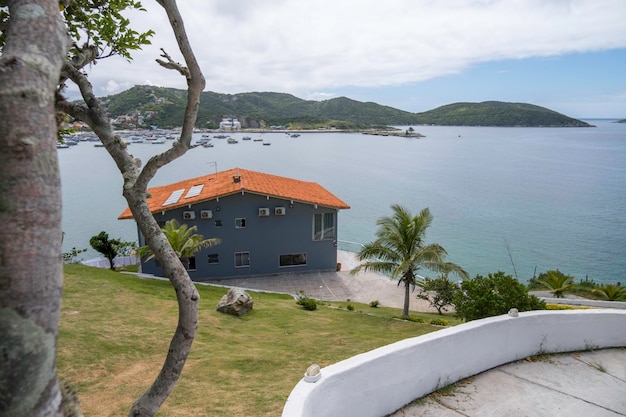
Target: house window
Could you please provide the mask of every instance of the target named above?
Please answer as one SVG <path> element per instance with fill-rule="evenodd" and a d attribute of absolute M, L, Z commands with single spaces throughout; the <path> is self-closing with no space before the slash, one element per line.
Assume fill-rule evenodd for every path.
<path fill-rule="evenodd" d="M 334 239 L 336 237 L 336 233 L 334 217 L 334 213 L 318 213 L 314 214 L 313 225 L 313 239 L 316 240 Z"/>
<path fill-rule="evenodd" d="M 235 221 L 235 228 L 245 228 L 246 226 L 246 219 L 244 218 L 236 218 Z"/>
<path fill-rule="evenodd" d="M 208 257 L 208 264 L 219 264 L 219 254 L 209 254 Z"/>
<path fill-rule="evenodd" d="M 301 265 L 306 265 L 306 253 L 298 253 L 296 254 L 288 254 L 280 255 L 279 260 L 280 267 L 296 266 Z"/>
<path fill-rule="evenodd" d="M 215 226 L 218 227 L 222 227 L 223 223 L 222 220 L 215 220 Z"/>
<path fill-rule="evenodd" d="M 236 252 L 235 255 L 235 267 L 249 267 L 250 265 L 250 256 L 249 252 Z"/>
<path fill-rule="evenodd" d="M 196 270 L 196 260 L 195 256 L 190 256 L 192 257 L 187 258 L 186 262 L 187 263 L 183 262 L 183 265 L 187 268 L 185 269 L 189 271 Z"/>

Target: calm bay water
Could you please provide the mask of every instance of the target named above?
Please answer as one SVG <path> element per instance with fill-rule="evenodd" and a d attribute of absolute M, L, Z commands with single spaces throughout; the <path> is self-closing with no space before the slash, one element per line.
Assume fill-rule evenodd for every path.
<path fill-rule="evenodd" d="M 272 146 L 263 146 L 258 142 L 240 140 L 238 144 L 227 144 L 225 140 L 213 139 L 214 148 L 196 148 L 160 171 L 150 185 L 160 185 L 235 167 L 260 171 L 319 183 L 348 203 L 352 209 L 339 212 L 339 240 L 364 243 L 375 239 L 376 220 L 391 213 L 390 204 L 401 204 L 415 213 L 428 206 L 435 218 L 426 235 L 427 242 L 442 244 L 449 252 L 448 260 L 463 266 L 472 276 L 502 270 L 523 280 L 550 269 L 558 269 L 579 279 L 589 278 L 599 282 L 624 282 L 626 267 L 626 125 L 603 120 L 591 120 L 597 128 L 514 128 L 417 126 L 415 130 L 427 136 L 419 140 L 348 133 L 304 133 L 296 139 L 282 133 L 265 133 L 261 137 L 272 142 Z M 59 151 L 64 201 L 65 252 L 73 247 L 89 249 L 83 259 L 99 256 L 89 246 L 89 238 L 103 230 L 113 237 L 136 241 L 136 229 L 133 221 L 118 221 L 117 217 L 126 206 L 121 190 L 121 176 L 104 148 L 95 148 L 90 141 Z M 133 144 L 129 150 L 143 161 L 172 144 Z"/>

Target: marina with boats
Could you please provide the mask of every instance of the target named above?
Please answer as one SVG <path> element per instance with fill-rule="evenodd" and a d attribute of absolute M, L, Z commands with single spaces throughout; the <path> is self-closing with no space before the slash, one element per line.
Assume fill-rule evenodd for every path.
<path fill-rule="evenodd" d="M 241 141 L 248 142 L 259 142 L 266 146 L 271 145 L 270 134 L 266 135 L 265 132 L 261 132 L 256 138 L 238 131 L 231 134 L 220 133 L 194 133 L 190 148 L 200 147 L 209 148 L 213 148 L 216 142 L 223 141 L 228 144 L 237 144 Z M 174 130 L 165 132 L 143 131 L 119 131 L 118 134 L 121 140 L 127 145 L 141 145 L 150 144 L 159 145 L 172 142 L 180 136 L 180 132 Z M 62 140 L 57 143 L 57 149 L 67 149 L 80 143 L 84 142 L 88 143 L 93 141 L 93 146 L 98 147 L 105 147 L 96 135 L 90 132 L 77 132 L 71 134 L 63 135 Z M 295 138 L 300 137 L 299 133 L 295 134 L 287 133 L 288 137 Z"/>

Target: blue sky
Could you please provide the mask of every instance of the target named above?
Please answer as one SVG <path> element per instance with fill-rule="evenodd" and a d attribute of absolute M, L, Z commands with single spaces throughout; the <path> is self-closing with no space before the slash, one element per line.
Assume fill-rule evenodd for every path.
<path fill-rule="evenodd" d="M 445 75 L 422 81 L 402 85 L 373 88 L 363 88 L 345 87 L 332 90 L 333 94 L 347 96 L 358 101 L 372 101 L 413 112 L 421 112 L 443 105 L 461 101 L 478 102 L 491 100 L 528 103 L 544 106 L 577 118 L 626 118 L 626 48 L 596 52 L 574 53 L 560 56 L 484 62 L 455 74 Z"/>
<path fill-rule="evenodd" d="M 475 102 L 494 100 L 535 104 L 578 118 L 626 118 L 626 0 L 401 0 L 313 0 L 301 1 L 279 0 L 183 0 L 179 5 L 193 46 L 207 81 L 207 90 L 228 94 L 256 91 L 270 91 L 288 93 L 304 99 L 320 100 L 340 96 L 362 101 L 370 101 L 412 112 L 419 112 L 455 102 Z M 131 64 L 119 59 L 108 59 L 91 68 L 90 79 L 98 96 L 117 93 L 138 84 L 185 88 L 184 79 L 172 71 L 164 70 L 154 63 L 162 47 L 177 60 L 181 59 L 163 11 L 152 1 L 143 1 L 149 12 L 129 14 L 133 27 L 139 30 L 155 29 L 153 45 L 136 54 Z"/>

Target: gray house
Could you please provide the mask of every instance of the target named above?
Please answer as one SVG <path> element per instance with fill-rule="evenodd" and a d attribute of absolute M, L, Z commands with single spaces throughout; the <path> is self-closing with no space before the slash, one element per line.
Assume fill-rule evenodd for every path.
<path fill-rule="evenodd" d="M 337 214 L 340 209 L 349 209 L 348 205 L 318 184 L 237 168 L 150 189 L 149 207 L 160 226 L 172 218 L 191 226 L 197 226 L 197 232 L 207 238 L 221 238 L 221 244 L 201 250 L 191 259 L 188 272 L 191 278 L 196 281 L 224 278 L 286 273 L 321 271 L 335 271 L 337 266 Z M 141 272 L 162 276 L 164 271 L 155 260 L 141 262 Z M 119 219 L 133 219 L 129 208 L 119 215 Z M 138 230 L 140 247 L 146 244 Z"/>

